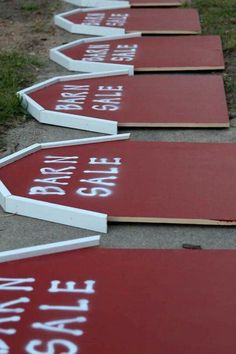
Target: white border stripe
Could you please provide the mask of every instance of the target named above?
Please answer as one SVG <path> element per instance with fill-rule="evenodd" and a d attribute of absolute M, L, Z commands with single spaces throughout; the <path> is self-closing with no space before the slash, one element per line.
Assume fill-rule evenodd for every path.
<path fill-rule="evenodd" d="M 104 0 L 63 0 L 66 2 L 75 5 L 75 6 L 84 7 L 100 8 L 106 6 L 107 8 L 112 9 L 121 8 L 121 6 L 129 6 L 133 5 L 128 2 L 130 1 L 122 1 Z"/>
<path fill-rule="evenodd" d="M 0 252 L 0 263 L 28 258 L 33 257 L 52 254 L 62 252 L 78 249 L 89 247 L 98 246 L 100 243 L 100 235 L 95 235 L 97 236 L 92 236 L 76 239 L 47 244 L 40 245 L 23 248 L 8 251 Z"/>
<path fill-rule="evenodd" d="M 70 140 L 66 141 L 62 141 L 47 143 L 42 143 L 41 146 L 42 149 L 50 148 L 67 146 L 80 145 L 86 144 L 97 143 L 113 141 L 125 140 L 130 138 L 130 133 L 126 133 L 124 134 L 120 134 L 109 136 L 96 137 L 81 139 Z"/>
<path fill-rule="evenodd" d="M 14 153 L 1 159 L 0 160 L 0 168 L 4 166 L 14 162 L 28 155 L 41 149 L 41 145 L 37 143 Z"/>
<path fill-rule="evenodd" d="M 11 195 L 6 198 L 6 207 L 5 211 L 14 214 L 26 216 L 57 223 L 91 230 L 93 231 L 107 233 L 107 215 L 102 213 L 95 212 L 74 207 L 71 207 L 63 205 L 31 199 L 26 197 L 22 197 Z"/>

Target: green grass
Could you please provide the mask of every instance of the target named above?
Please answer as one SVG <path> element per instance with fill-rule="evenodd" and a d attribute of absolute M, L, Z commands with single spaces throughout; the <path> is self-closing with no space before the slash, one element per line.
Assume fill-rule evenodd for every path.
<path fill-rule="evenodd" d="M 29 4 L 25 4 L 21 5 L 20 9 L 23 11 L 33 12 L 36 11 L 40 10 L 40 6 L 36 4 L 32 3 L 27 3 Z"/>
<path fill-rule="evenodd" d="M 39 66 L 43 65 L 38 59 L 32 56 L 23 54 L 15 51 L 2 51 L 0 54 L 0 78 L 1 76 L 0 85 L 0 126 L 8 125 L 14 120 L 20 119 L 21 117 L 25 115 L 25 112 L 21 105 L 20 99 L 17 97 L 16 92 L 30 84 L 36 79 L 36 74 Z"/>
<path fill-rule="evenodd" d="M 207 34 L 220 35 L 222 40 L 223 46 L 225 50 L 232 50 L 236 48 L 236 0 L 192 0 L 192 6 L 198 9 L 200 14 L 202 25 L 203 30 L 203 34 Z"/>
<path fill-rule="evenodd" d="M 221 38 L 226 65 L 226 69 L 224 75 L 225 88 L 229 110 L 231 114 L 235 115 L 236 109 L 236 38 L 236 0 L 192 0 L 192 7 L 198 9 L 200 16 L 202 28 L 202 34 L 209 35 L 219 35 Z M 188 8 L 190 5 L 187 5 Z"/>

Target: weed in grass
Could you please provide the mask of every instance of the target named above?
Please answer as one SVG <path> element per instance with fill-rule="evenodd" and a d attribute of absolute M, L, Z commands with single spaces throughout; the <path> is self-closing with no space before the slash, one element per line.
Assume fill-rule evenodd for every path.
<path fill-rule="evenodd" d="M 40 8 L 40 6 L 36 4 L 32 3 L 28 3 L 30 4 L 25 4 L 21 5 L 20 9 L 23 11 L 34 12 L 34 11 L 38 11 Z"/>
<path fill-rule="evenodd" d="M 45 15 L 50 14 L 51 11 L 55 11 L 56 9 L 60 7 L 60 1 L 56 0 L 38 0 L 37 3 L 36 3 L 32 1 L 26 2 L 26 1 L 20 6 L 20 10 L 24 11 L 25 12 L 33 12 L 42 11 L 46 14 Z"/>
<path fill-rule="evenodd" d="M 1 79 L 0 84 L 0 125 L 7 125 L 14 119 L 22 117 L 25 113 L 22 107 L 19 99 L 16 94 L 16 92 L 28 85 L 32 83 L 35 79 L 37 70 L 42 64 L 37 58 L 17 52 L 13 51 L 6 52 L 2 51 L 0 54 L 0 75 Z"/>

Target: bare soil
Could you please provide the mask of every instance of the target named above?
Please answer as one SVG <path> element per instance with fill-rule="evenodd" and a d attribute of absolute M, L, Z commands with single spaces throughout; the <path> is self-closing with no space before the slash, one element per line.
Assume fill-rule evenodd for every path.
<path fill-rule="evenodd" d="M 54 25 L 53 24 L 53 15 L 54 13 L 63 11 L 67 7 L 63 1 L 58 1 L 36 0 L 32 1 L 16 0 L 0 0 L 1 10 L 0 39 L 1 48 L 8 49 L 15 49 L 29 52 L 36 55 L 40 55 L 42 57 L 48 53 L 48 48 L 55 46 L 58 40 L 58 34 Z M 27 10 L 23 7 L 32 4 L 37 8 L 40 10 Z"/>

